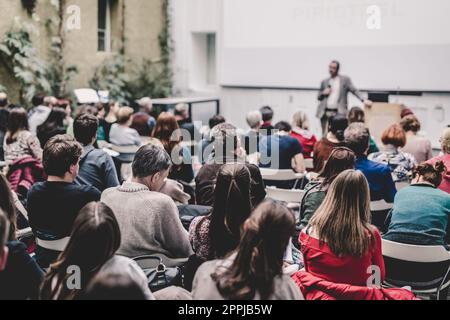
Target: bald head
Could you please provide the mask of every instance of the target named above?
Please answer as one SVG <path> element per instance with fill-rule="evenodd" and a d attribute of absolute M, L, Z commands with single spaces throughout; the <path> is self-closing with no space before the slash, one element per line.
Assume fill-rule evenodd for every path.
<path fill-rule="evenodd" d="M 147 113 L 151 113 L 153 108 L 153 103 L 151 98 L 149 97 L 143 97 L 145 98 L 141 98 L 138 102 L 139 106 L 141 110 L 142 111 Z"/>
<path fill-rule="evenodd" d="M 0 92 L 0 108 L 2 108 L 8 106 L 8 97 L 6 93 L 2 92 Z"/>

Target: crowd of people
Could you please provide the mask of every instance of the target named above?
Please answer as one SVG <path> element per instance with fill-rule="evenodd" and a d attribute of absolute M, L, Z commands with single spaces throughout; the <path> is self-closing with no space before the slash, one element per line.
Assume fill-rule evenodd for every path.
<path fill-rule="evenodd" d="M 0 178 L 0 299 L 34 299 L 57 300 L 84 299 L 248 299 L 284 299 L 289 300 L 320 299 L 324 295 L 345 299 L 344 293 L 312 292 L 319 282 L 330 287 L 349 286 L 358 291 L 367 287 L 368 267 L 378 266 L 382 282 L 385 274 L 381 239 L 409 244 L 447 247 L 449 242 L 450 184 L 450 128 L 445 129 L 440 140 L 442 151 L 434 157 L 430 141 L 422 135 L 420 121 L 409 109 L 404 110 L 401 121 L 386 128 L 378 146 L 365 123 L 364 110 L 355 107 L 347 114 L 336 114 L 328 119 L 326 134 L 319 139 L 311 132 L 307 115 L 301 111 L 295 112 L 291 120 L 273 123 L 274 112 L 268 105 L 251 112 L 246 117 L 249 128 L 245 134 L 219 114 L 211 118 L 206 129 L 197 128 L 190 122 L 187 105 L 178 105 L 172 110 L 155 115 L 150 98 L 142 98 L 135 109 L 110 101 L 104 104 L 79 106 L 72 112 L 70 101 L 40 96 L 33 97 L 30 111 L 9 102 L 6 94 L 0 92 L 0 127 L 2 172 Z M 184 284 L 152 291 L 147 276 L 134 258 L 154 255 L 164 256 L 170 262 L 183 261 Z M 289 189 L 302 188 L 304 195 L 297 212 L 285 203 L 267 198 L 266 186 Z M 303 184 L 271 180 L 261 174 L 262 169 L 291 170 L 305 176 Z M 393 204 L 384 228 L 372 225 L 371 202 L 380 200 Z M 81 273 L 79 286 L 69 285 L 70 267 Z M 113 147 L 135 147 L 131 159 L 127 160 Z M 416 299 L 408 289 L 397 289 L 395 296 L 399 299 Z M 122 171 L 124 165 L 130 167 L 130 177 L 124 177 Z M 378 288 L 377 297 L 387 298 L 387 293 Z M 186 223 L 186 208 L 192 218 Z M 31 227 L 31 233 L 22 232 Z"/>

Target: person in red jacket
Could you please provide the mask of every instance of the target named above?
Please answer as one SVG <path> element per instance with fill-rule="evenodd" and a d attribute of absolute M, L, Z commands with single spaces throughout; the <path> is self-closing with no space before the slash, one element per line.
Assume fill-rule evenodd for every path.
<path fill-rule="evenodd" d="M 310 221 L 308 226 L 302 232 L 299 239 L 301 251 L 304 257 L 305 271 L 316 277 L 333 283 L 348 284 L 356 286 L 380 286 L 384 279 L 385 271 L 381 245 L 381 237 L 379 231 L 370 224 L 370 195 L 368 183 L 365 177 L 360 171 L 352 170 L 345 170 L 333 182 L 323 202 Z"/>
<path fill-rule="evenodd" d="M 292 124 L 293 128 L 290 135 L 295 138 L 299 141 L 303 148 L 303 155 L 305 159 L 312 159 L 314 147 L 317 141 L 316 137 L 313 133 L 309 131 L 309 122 L 306 113 L 299 111 L 294 114 Z"/>

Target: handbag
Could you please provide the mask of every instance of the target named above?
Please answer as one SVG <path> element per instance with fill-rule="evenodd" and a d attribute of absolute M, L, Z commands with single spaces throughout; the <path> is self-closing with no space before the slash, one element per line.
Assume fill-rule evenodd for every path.
<path fill-rule="evenodd" d="M 148 286 L 151 292 L 156 292 L 162 289 L 172 286 L 183 287 L 183 272 L 182 267 L 178 266 L 174 267 L 166 267 L 163 261 L 160 257 L 148 255 L 144 256 L 137 257 L 133 259 L 139 266 L 144 272 L 148 280 Z"/>

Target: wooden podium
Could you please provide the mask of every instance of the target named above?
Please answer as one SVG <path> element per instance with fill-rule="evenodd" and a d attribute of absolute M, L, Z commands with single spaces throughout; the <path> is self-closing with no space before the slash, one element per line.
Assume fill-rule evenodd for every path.
<path fill-rule="evenodd" d="M 369 129 L 371 134 L 374 138 L 378 146 L 381 148 L 383 145 L 381 141 L 381 137 L 384 130 L 388 128 L 391 125 L 399 122 L 401 118 L 402 105 L 398 104 L 384 103 L 374 103 L 371 108 L 365 107 L 366 119 L 366 123 Z"/>

